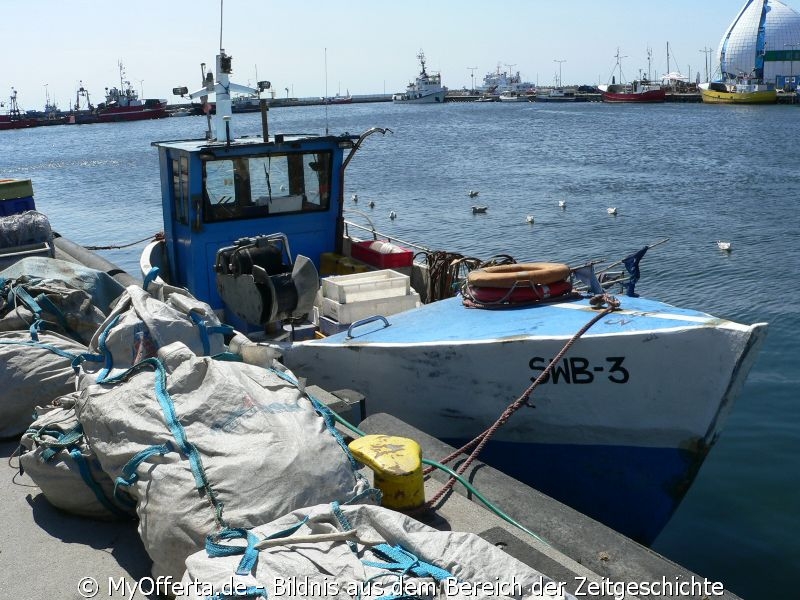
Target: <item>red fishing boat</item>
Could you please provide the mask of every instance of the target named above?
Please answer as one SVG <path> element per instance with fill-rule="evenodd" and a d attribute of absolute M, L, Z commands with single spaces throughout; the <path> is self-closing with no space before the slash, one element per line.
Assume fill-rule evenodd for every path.
<path fill-rule="evenodd" d="M 621 58 L 617 48 L 616 62 L 612 76 L 612 83 L 597 86 L 601 92 L 603 101 L 611 103 L 657 103 L 664 102 L 666 98 L 666 91 L 660 84 L 652 82 L 647 77 L 625 84 L 621 64 Z M 620 83 L 616 83 L 614 73 L 618 70 Z M 650 54 L 648 50 L 648 64 L 650 59 Z"/>
<path fill-rule="evenodd" d="M 39 125 L 37 119 L 26 117 L 19 109 L 17 102 L 17 91 L 12 87 L 12 94 L 9 100 L 9 108 L 7 114 L 0 115 L 0 130 L 18 129 L 32 127 Z M 0 106 L 4 106 L 1 102 Z"/>
<path fill-rule="evenodd" d="M 120 82 L 120 87 L 106 88 L 105 102 L 94 107 L 89 103 L 89 112 L 78 112 L 79 102 L 76 102 L 75 122 L 82 123 L 133 121 L 161 118 L 169 116 L 166 109 L 168 101 L 160 99 L 141 99 L 129 80 L 125 80 L 124 66 L 119 62 Z M 78 99 L 84 89 L 82 84 L 78 93 Z M 88 91 L 86 97 L 88 103 Z"/>

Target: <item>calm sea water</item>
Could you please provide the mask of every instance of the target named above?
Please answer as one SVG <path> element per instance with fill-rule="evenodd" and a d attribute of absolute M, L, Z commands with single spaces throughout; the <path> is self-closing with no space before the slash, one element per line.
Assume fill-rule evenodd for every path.
<path fill-rule="evenodd" d="M 614 106 L 594 103 L 567 105 L 521 104 L 449 104 L 442 106 L 348 105 L 275 109 L 270 114 L 272 133 L 360 132 L 374 125 L 393 129 L 392 135 L 370 137 L 350 165 L 345 192 L 352 219 L 367 219 L 396 237 L 483 258 L 505 252 L 521 260 L 550 260 L 576 264 L 591 258 L 615 260 L 665 237 L 671 241 L 651 250 L 642 262 L 643 276 L 638 288 L 642 294 L 743 322 L 769 321 L 769 337 L 720 438 L 683 503 L 654 546 L 657 551 L 753 600 L 794 588 L 800 567 L 800 410 L 798 406 L 800 302 L 791 277 L 800 275 L 800 220 L 796 196 L 800 188 L 799 149 L 795 132 L 800 110 L 795 106 L 737 107 L 695 105 Z M 203 136 L 204 118 L 189 117 L 139 123 L 49 127 L 0 133 L 0 177 L 32 178 L 38 208 L 49 215 L 56 230 L 86 245 L 136 241 L 162 229 L 157 154 L 150 141 Z M 107 253 L 108 259 L 137 272 L 140 247 Z M 235 120 L 236 134 L 259 134 L 259 116 L 244 115 Z M 489 207 L 485 215 L 472 215 L 467 190 L 480 190 L 477 202 Z M 718 251 L 716 240 L 732 241 L 732 253 Z M 612 205 L 619 211 L 615 218 L 605 211 Z M 357 192 L 358 206 L 348 199 Z"/>

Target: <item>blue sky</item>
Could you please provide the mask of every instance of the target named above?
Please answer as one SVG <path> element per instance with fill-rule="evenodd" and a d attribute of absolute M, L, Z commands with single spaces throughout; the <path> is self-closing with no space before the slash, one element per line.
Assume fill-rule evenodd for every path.
<path fill-rule="evenodd" d="M 704 47 L 715 49 L 723 33 L 743 4 L 743 0 L 672 0 L 668 2 L 621 0 L 497 0 L 441 0 L 437 1 L 329 0 L 225 0 L 222 45 L 234 59 L 234 82 L 255 84 L 256 78 L 270 80 L 280 96 L 320 96 L 325 94 L 325 54 L 327 49 L 327 94 L 400 92 L 419 70 L 416 55 L 423 48 L 430 70 L 441 71 L 444 84 L 451 88 L 471 87 L 471 66 L 477 83 L 498 65 L 521 73 L 524 79 L 543 85 L 553 84 L 560 59 L 564 84 L 607 82 L 614 66 L 616 49 L 620 48 L 626 80 L 647 72 L 647 47 L 653 50 L 652 74 L 667 72 L 666 46 L 669 42 L 672 58 L 669 69 L 704 73 Z M 0 31 L 4 51 L 0 69 L 0 96 L 5 100 L 14 86 L 22 109 L 42 108 L 46 90 L 62 109 L 74 101 L 79 81 L 88 89 L 94 103 L 102 101 L 104 88 L 119 84 L 118 61 L 124 63 L 128 79 L 146 96 L 178 101 L 170 92 L 177 85 L 199 88 L 201 61 L 212 66 L 219 43 L 219 0 L 170 0 L 163 2 L 105 2 L 85 0 L 30 0 L 3 3 Z"/>

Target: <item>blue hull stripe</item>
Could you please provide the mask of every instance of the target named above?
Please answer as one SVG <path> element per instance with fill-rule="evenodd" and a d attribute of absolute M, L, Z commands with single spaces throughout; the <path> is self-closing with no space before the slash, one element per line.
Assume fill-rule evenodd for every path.
<path fill-rule="evenodd" d="M 480 458 L 490 465 L 645 545 L 650 545 L 665 526 L 694 477 L 699 463 L 690 452 L 680 449 L 594 445 L 528 444 L 497 441 L 492 440 L 485 448 Z M 446 440 L 451 446 L 460 446 L 467 440 Z"/>

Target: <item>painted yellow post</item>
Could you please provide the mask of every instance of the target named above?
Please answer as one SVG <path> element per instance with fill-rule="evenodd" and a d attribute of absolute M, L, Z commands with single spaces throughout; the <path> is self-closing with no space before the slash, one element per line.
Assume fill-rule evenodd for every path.
<path fill-rule="evenodd" d="M 420 507 L 425 502 L 422 466 L 422 452 L 418 443 L 410 439 L 396 436 L 382 435 L 367 435 L 350 442 L 349 447 L 355 458 L 370 468 L 374 473 L 375 486 L 383 492 L 383 506 L 397 510 L 409 510 Z"/>

